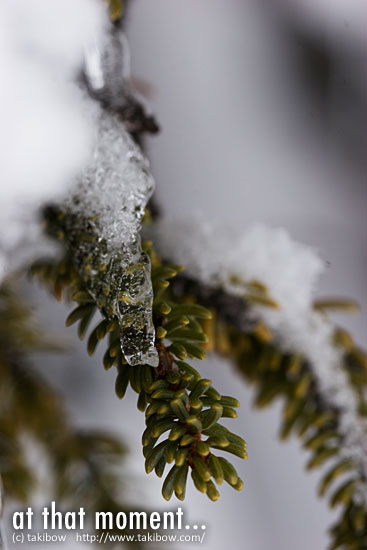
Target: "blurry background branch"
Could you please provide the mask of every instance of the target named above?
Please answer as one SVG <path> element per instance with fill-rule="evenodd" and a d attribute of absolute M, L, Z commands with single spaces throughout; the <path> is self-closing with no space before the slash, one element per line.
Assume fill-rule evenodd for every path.
<path fill-rule="evenodd" d="M 80 506 L 91 512 L 101 510 L 117 512 L 127 510 L 127 503 L 123 501 L 123 485 L 121 477 L 121 463 L 126 452 L 125 446 L 114 436 L 104 431 L 80 430 L 72 425 L 64 409 L 63 397 L 52 388 L 37 370 L 33 368 L 29 359 L 29 354 L 54 350 L 60 351 L 60 346 L 49 340 L 56 338 L 37 325 L 29 307 L 22 297 L 18 286 L 9 282 L 0 288 L 0 366 L 1 388 L 0 422 L 1 430 L 0 455 L 1 473 L 6 497 L 24 504 L 29 503 L 38 484 L 38 474 L 28 457 L 34 444 L 39 445 L 46 460 L 47 469 L 51 476 L 50 491 L 61 507 Z"/>

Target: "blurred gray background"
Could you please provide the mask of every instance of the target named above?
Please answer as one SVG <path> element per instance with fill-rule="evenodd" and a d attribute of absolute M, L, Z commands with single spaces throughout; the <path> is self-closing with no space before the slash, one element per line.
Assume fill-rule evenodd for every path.
<path fill-rule="evenodd" d="M 364 314 L 336 320 L 349 327 L 360 344 L 366 344 L 366 179 L 364 119 L 366 112 L 366 33 L 361 23 L 363 5 L 357 2 L 346 3 L 350 8 L 324 0 L 323 9 L 313 11 L 314 3 L 261 0 L 134 0 L 130 5 L 128 27 L 134 77 L 144 81 L 152 108 L 163 130 L 146 144 L 158 188 L 157 199 L 165 212 L 183 218 L 198 209 L 208 218 L 242 233 L 254 220 L 287 228 L 294 238 L 317 248 L 328 267 L 318 290 L 321 295 L 345 295 L 361 302 Z M 338 516 L 315 496 L 319 473 L 305 474 L 304 467 L 307 457 L 296 440 L 280 444 L 277 439 L 280 415 L 280 403 L 262 412 L 251 408 L 253 393 L 225 362 L 210 356 L 199 368 L 224 393 L 237 396 L 242 401 L 238 419 L 232 423 L 248 442 L 249 461 L 235 463 L 246 484 L 241 494 L 223 486 L 220 500 L 214 504 L 190 486 L 184 505 L 188 522 L 207 525 L 203 549 L 220 550 L 227 545 L 234 550 L 327 550 L 327 528 Z M 157 509 L 178 507 L 178 500 L 165 505 L 160 495 L 161 480 L 145 475 L 140 439 L 144 423 L 143 415 L 134 408 L 135 395 L 131 394 L 121 403 L 114 395 L 114 372 L 105 372 L 101 366 L 102 350 L 92 360 L 78 341 L 73 330 L 63 328 L 67 308 L 47 298 L 46 293 L 32 286 L 32 298 L 43 321 L 64 335 L 73 350 L 64 356 L 40 359 L 42 369 L 56 386 L 67 391 L 69 411 L 79 425 L 106 427 L 119 433 L 130 444 L 127 487 L 134 502 L 148 504 Z M 199 546 L 188 544 L 174 547 L 190 549 Z"/>

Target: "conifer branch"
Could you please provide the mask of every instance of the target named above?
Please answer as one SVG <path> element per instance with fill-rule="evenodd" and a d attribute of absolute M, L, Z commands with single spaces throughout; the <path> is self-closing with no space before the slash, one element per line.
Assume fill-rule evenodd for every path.
<path fill-rule="evenodd" d="M 31 353 L 61 348 L 49 344 L 48 335 L 36 325 L 30 309 L 19 297 L 19 293 L 8 285 L 0 287 L 0 390 L 2 396 L 0 414 L 1 443 L 0 448 L 0 472 L 4 485 L 4 492 L 7 498 L 12 498 L 21 503 L 29 503 L 37 481 L 37 474 L 27 461 L 27 447 L 24 443 L 24 436 L 40 445 L 47 458 L 52 478 L 53 496 L 60 506 L 81 506 L 93 513 L 99 510 L 114 512 L 128 510 L 128 504 L 121 499 L 121 474 L 116 471 L 116 464 L 122 462 L 126 451 L 125 446 L 112 435 L 103 431 L 81 430 L 74 427 L 65 412 L 61 396 L 31 365 L 27 357 Z"/>
<path fill-rule="evenodd" d="M 246 458 L 246 444 L 242 438 L 232 433 L 218 422 L 223 417 L 234 418 L 238 415 L 234 409 L 240 405 L 235 398 L 223 396 L 185 360 L 189 358 L 205 359 L 203 346 L 208 341 L 200 321 L 210 318 L 210 312 L 199 305 L 187 303 L 178 304 L 171 299 L 168 292 L 170 281 L 180 271 L 181 267 L 162 264 L 148 242 L 143 247 L 150 257 L 152 265 L 152 281 L 154 293 L 153 318 L 156 331 L 156 346 L 159 356 L 159 364 L 156 369 L 148 365 L 130 366 L 121 352 L 120 331 L 124 331 L 127 340 L 131 329 L 128 322 L 123 326 L 112 312 L 106 310 L 103 303 L 96 304 L 95 299 L 88 291 L 88 282 L 74 268 L 71 260 L 50 264 L 40 262 L 32 267 L 32 272 L 52 287 L 60 298 L 64 288 L 78 305 L 70 314 L 66 322 L 67 326 L 78 322 L 78 331 L 80 338 L 85 335 L 94 313 L 98 308 L 103 318 L 89 334 L 86 347 L 91 355 L 102 340 L 108 341 L 103 361 L 105 369 L 115 366 L 117 370 L 116 391 L 119 398 L 123 398 L 129 385 L 138 395 L 137 407 L 146 414 L 146 428 L 142 437 L 146 473 L 154 471 L 161 478 L 167 464 L 174 463 L 165 479 L 162 490 L 163 497 L 168 500 L 174 492 L 178 499 L 184 500 L 188 472 L 190 471 L 195 486 L 212 500 L 217 500 L 220 495 L 213 481 L 220 485 L 224 480 L 239 491 L 244 485 L 231 463 L 226 459 L 213 453 L 213 449 L 230 453 L 241 458 Z M 158 443 L 159 438 L 168 431 L 169 437 Z M 135 328 L 131 337 L 136 338 Z"/>
<path fill-rule="evenodd" d="M 283 418 L 279 438 L 286 439 L 292 434 L 298 435 L 304 448 L 312 453 L 306 467 L 310 470 L 328 464 L 328 468 L 319 485 L 318 494 L 323 497 L 329 490 L 329 503 L 331 507 L 342 506 L 340 520 L 330 529 L 331 539 L 330 550 L 341 548 L 349 550 L 364 550 L 367 538 L 367 507 L 360 488 L 366 486 L 366 476 L 358 461 L 344 457 L 344 435 L 340 427 L 340 410 L 328 402 L 320 390 L 311 365 L 307 359 L 300 354 L 284 352 L 270 329 L 257 319 L 251 308 L 251 302 L 227 294 L 220 288 L 209 288 L 182 273 L 173 288 L 175 299 L 191 297 L 215 312 L 207 330 L 211 336 L 210 348 L 231 360 L 247 381 L 256 387 L 255 405 L 260 408 L 270 404 L 279 397 L 284 401 Z M 348 374 L 351 385 L 355 391 L 356 404 L 362 421 L 366 416 L 366 405 L 367 372 L 366 354 L 354 344 L 352 337 L 344 329 L 336 328 L 334 336 L 335 345 L 343 349 L 343 366 Z M 340 478 L 341 482 L 331 490 L 331 486 Z"/>

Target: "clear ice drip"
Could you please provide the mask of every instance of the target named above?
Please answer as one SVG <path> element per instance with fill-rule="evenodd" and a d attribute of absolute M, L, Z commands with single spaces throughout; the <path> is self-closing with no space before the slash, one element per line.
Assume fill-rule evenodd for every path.
<path fill-rule="evenodd" d="M 92 95 L 99 99 L 115 106 L 124 104 L 129 93 L 130 63 L 130 54 L 128 41 L 121 29 L 113 28 L 101 38 L 88 45 L 85 52 L 85 64 L 84 71 L 87 84 Z"/>
<path fill-rule="evenodd" d="M 92 161 L 84 173 L 79 177 L 73 195 L 64 202 L 70 222 L 68 232 L 73 242 L 75 263 L 102 312 L 108 318 L 116 314 L 121 328 L 121 347 L 123 354 L 130 365 L 144 364 L 158 366 L 158 356 L 154 345 L 155 333 L 152 317 L 153 294 L 150 276 L 150 258 L 142 251 L 139 232 L 146 205 L 154 189 L 154 181 L 150 173 L 148 162 L 131 138 L 123 124 L 115 114 L 101 108 L 98 103 L 91 101 L 91 115 L 96 117 L 97 135 Z"/>

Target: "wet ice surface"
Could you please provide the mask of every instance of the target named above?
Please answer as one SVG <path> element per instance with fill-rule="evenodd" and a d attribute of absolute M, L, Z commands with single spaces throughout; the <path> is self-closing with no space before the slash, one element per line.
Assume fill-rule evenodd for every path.
<path fill-rule="evenodd" d="M 107 317 L 114 315 L 118 317 L 121 329 L 121 343 L 122 351 L 129 364 L 134 365 L 146 363 L 157 367 L 158 357 L 154 346 L 155 334 L 152 318 L 152 308 L 153 294 L 150 276 L 150 262 L 148 256 L 142 251 L 139 232 L 146 205 L 154 189 L 154 181 L 150 173 L 148 162 L 131 138 L 123 124 L 115 114 L 101 108 L 97 102 L 91 102 L 91 115 L 97 119 L 97 131 L 94 154 L 90 165 L 78 179 L 73 193 L 63 204 L 71 215 L 70 230 L 72 238 L 77 237 L 74 252 L 75 262 L 97 303 Z"/>
<path fill-rule="evenodd" d="M 139 149 L 132 140 L 124 125 L 113 112 L 102 109 L 96 102 L 91 102 L 91 116 L 97 117 L 97 132 L 93 157 L 88 167 L 78 179 L 76 192 L 66 203 L 74 213 L 98 217 L 96 224 L 100 237 L 105 241 L 107 250 L 118 250 L 122 244 L 132 243 L 139 232 L 146 205 L 154 189 L 154 181 L 150 173 L 148 162 Z"/>
<path fill-rule="evenodd" d="M 283 350 L 303 354 L 310 361 L 321 392 L 326 402 L 340 410 L 340 429 L 344 436 L 342 457 L 355 461 L 366 480 L 367 476 L 367 420 L 358 414 L 356 395 L 350 384 L 347 373 L 342 364 L 342 351 L 333 344 L 334 325 L 313 309 L 312 305 L 318 280 L 324 269 L 323 263 L 316 251 L 309 247 L 294 241 L 284 229 L 273 228 L 258 224 L 252 227 L 243 236 L 237 237 L 198 218 L 186 221 L 163 219 L 156 223 L 149 237 L 153 238 L 157 251 L 168 260 L 185 266 L 187 273 L 209 287 L 221 287 L 229 294 L 243 296 L 246 290 L 246 282 L 257 280 L 266 285 L 270 295 L 281 307 L 277 310 L 261 306 L 253 306 L 258 316 L 271 328 Z M 367 485 L 361 482 L 356 493 L 356 500 L 365 501 L 367 497 Z"/>
<path fill-rule="evenodd" d="M 130 64 L 130 54 L 129 45 L 125 36 L 121 29 L 114 28 L 101 37 L 96 38 L 86 49 L 85 54 L 85 66 L 84 71 L 88 87 L 94 96 L 115 106 L 122 106 L 126 100 L 126 96 L 129 92 Z"/>

